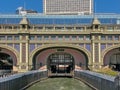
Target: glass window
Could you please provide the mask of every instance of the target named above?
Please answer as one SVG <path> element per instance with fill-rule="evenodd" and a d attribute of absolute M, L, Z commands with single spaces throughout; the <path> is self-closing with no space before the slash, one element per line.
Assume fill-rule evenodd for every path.
<path fill-rule="evenodd" d="M 72 40 L 76 40 L 77 38 L 77 36 L 72 36 Z"/>
<path fill-rule="evenodd" d="M 106 40 L 106 36 L 104 35 L 102 35 L 101 38 L 101 40 Z"/>
<path fill-rule="evenodd" d="M 5 40 L 5 36 L 0 36 L 0 40 Z"/>
<path fill-rule="evenodd" d="M 56 36 L 54 35 L 52 35 L 51 38 L 51 40 L 56 40 Z"/>
<path fill-rule="evenodd" d="M 12 36 L 7 36 L 7 40 L 12 40 Z"/>
<path fill-rule="evenodd" d="M 116 29 L 119 30 L 120 30 L 120 26 L 117 26 Z"/>
<path fill-rule="evenodd" d="M 35 36 L 30 36 L 30 40 L 34 40 L 35 38 Z"/>
<path fill-rule="evenodd" d="M 81 31 L 85 28 L 81 27 L 76 27 L 76 30 L 79 30 Z"/>
<path fill-rule="evenodd" d="M 59 35 L 58 38 L 58 40 L 63 40 L 63 36 L 61 35 Z"/>
<path fill-rule="evenodd" d="M 107 27 L 108 32 L 109 31 L 113 31 L 113 27 Z"/>
<path fill-rule="evenodd" d="M 66 27 L 67 30 L 74 30 L 74 27 Z"/>
<path fill-rule="evenodd" d="M 90 40 L 90 35 L 87 35 L 86 38 L 86 40 Z"/>
<path fill-rule="evenodd" d="M 49 40 L 49 36 L 47 35 L 45 35 L 44 38 L 45 40 Z"/>
<path fill-rule="evenodd" d="M 66 35 L 65 38 L 65 40 L 69 40 L 70 38 L 70 36 Z"/>
<path fill-rule="evenodd" d="M 82 34 L 80 37 L 79 35 L 79 40 L 83 40 L 84 38 L 84 36 Z"/>
<path fill-rule="evenodd" d="M 115 35 L 114 38 L 115 40 L 119 40 L 119 35 Z"/>
<path fill-rule="evenodd" d="M 19 36 L 14 36 L 15 41 L 16 40 L 19 40 Z"/>
<path fill-rule="evenodd" d="M 53 27 L 45 27 L 46 30 L 53 30 Z"/>
<path fill-rule="evenodd" d="M 112 35 L 108 35 L 108 40 L 112 40 Z"/>
<path fill-rule="evenodd" d="M 55 30 L 64 30 L 64 27 L 55 27 Z"/>
<path fill-rule="evenodd" d="M 38 41 L 39 40 L 42 40 L 42 36 L 37 36 Z"/>

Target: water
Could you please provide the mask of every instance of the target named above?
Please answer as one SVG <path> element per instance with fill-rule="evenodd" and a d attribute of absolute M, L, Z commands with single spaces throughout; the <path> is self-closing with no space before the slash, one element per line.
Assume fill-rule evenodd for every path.
<path fill-rule="evenodd" d="M 44 80 L 37 83 L 28 88 L 27 90 L 94 90 L 92 89 L 88 86 L 82 82 L 73 78 L 50 78 L 45 80 Z"/>

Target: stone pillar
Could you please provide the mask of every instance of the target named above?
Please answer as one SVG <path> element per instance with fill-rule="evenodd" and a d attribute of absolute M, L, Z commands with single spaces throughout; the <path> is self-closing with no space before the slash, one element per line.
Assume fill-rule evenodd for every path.
<path fill-rule="evenodd" d="M 92 38 L 93 42 L 92 40 L 92 56 L 93 64 L 93 68 L 94 70 L 98 70 L 100 68 L 101 64 L 101 43 L 98 43 L 98 40 L 100 40 L 100 36 L 96 35 L 93 35 Z"/>
<path fill-rule="evenodd" d="M 27 39 L 26 46 L 26 67 L 27 65 L 26 70 L 30 69 L 29 68 L 29 36 L 26 36 L 26 41 Z"/>
<path fill-rule="evenodd" d="M 22 41 L 21 43 L 22 39 L 22 36 L 20 34 L 20 62 L 19 60 L 20 64 L 19 62 L 19 68 L 20 70 L 18 71 L 21 71 L 21 67 L 22 59 Z"/>
<path fill-rule="evenodd" d="M 20 63 L 22 63 L 22 43 L 20 42 Z M 20 34 L 20 41 L 22 40 L 22 36 Z"/>
<path fill-rule="evenodd" d="M 92 56 L 91 61 L 92 59 L 91 63 L 92 61 L 92 65 L 93 67 L 91 68 L 94 68 L 95 58 L 95 50 L 94 46 L 95 48 L 94 40 L 94 36 L 92 36 L 92 42 L 91 40 L 92 48 L 92 55 L 91 53 Z"/>

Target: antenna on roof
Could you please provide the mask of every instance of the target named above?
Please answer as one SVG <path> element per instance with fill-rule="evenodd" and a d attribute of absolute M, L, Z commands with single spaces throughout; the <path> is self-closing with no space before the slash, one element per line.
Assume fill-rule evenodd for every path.
<path fill-rule="evenodd" d="M 93 14 L 95 18 L 96 10 L 96 4 L 95 0 L 94 1 L 94 14 Z"/>
<path fill-rule="evenodd" d="M 24 6 L 23 7 L 25 11 L 26 9 L 26 4 L 24 0 Z"/>
<path fill-rule="evenodd" d="M 95 0 L 94 1 L 94 13 L 96 13 L 96 4 Z"/>

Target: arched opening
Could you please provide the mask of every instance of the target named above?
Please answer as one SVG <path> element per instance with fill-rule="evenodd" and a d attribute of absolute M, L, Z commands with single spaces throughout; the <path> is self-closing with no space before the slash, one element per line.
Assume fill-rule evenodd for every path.
<path fill-rule="evenodd" d="M 55 67 L 56 69 L 60 69 L 61 67 L 61 70 L 64 66 L 65 70 L 62 71 L 58 70 L 56 71 L 61 72 L 65 72 L 67 67 L 68 68 L 69 68 L 73 70 L 74 69 L 80 69 L 84 70 L 89 69 L 88 66 L 88 57 L 85 52 L 79 49 L 78 49 L 71 47 L 50 47 L 48 48 L 43 48 L 39 50 L 36 51 L 36 52 L 31 59 L 33 60 L 31 60 L 32 62 L 30 66 L 29 64 L 29 68 L 31 67 L 32 70 L 40 69 L 41 70 L 48 69 L 50 70 L 53 66 L 53 68 Z M 67 63 L 65 65 L 58 63 L 61 59 L 62 62 L 62 58 L 64 62 L 65 61 L 67 60 L 68 57 L 68 62 L 70 63 L 70 65 L 66 65 Z M 54 62 L 55 58 L 57 59 L 56 62 L 60 65 L 56 66 L 56 64 L 54 65 L 52 65 L 52 62 Z M 52 72 L 54 72 L 53 69 Z M 67 57 L 65 56 L 69 56 Z M 56 56 L 58 57 L 55 57 Z M 68 71 L 69 73 L 69 70 Z"/>
<path fill-rule="evenodd" d="M 5 73 L 9 73 L 13 71 L 13 72 L 17 72 L 18 71 L 17 66 L 17 57 L 15 53 L 12 52 L 14 51 L 8 50 L 10 49 L 0 47 L 0 72 L 1 74 Z"/>
<path fill-rule="evenodd" d="M 71 54 L 67 53 L 63 52 L 65 53 L 61 52 L 57 52 L 52 54 L 48 57 L 47 62 L 48 65 L 47 66 L 48 70 L 52 73 L 69 73 L 74 70 L 75 67 L 74 62 L 74 58 Z"/>
<path fill-rule="evenodd" d="M 120 71 L 120 53 L 115 53 L 117 54 L 112 54 L 114 55 L 110 56 L 110 60 L 109 65 L 111 69 L 118 71 Z"/>
<path fill-rule="evenodd" d="M 5 53 L 1 53 L 0 51 L 0 70 L 12 70 L 13 68 L 13 61 L 11 56 Z"/>
<path fill-rule="evenodd" d="M 118 71 L 120 71 L 120 49 L 119 48 L 115 48 L 111 50 L 106 53 L 104 57 L 104 66 L 107 66 L 113 70 Z"/>

